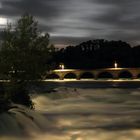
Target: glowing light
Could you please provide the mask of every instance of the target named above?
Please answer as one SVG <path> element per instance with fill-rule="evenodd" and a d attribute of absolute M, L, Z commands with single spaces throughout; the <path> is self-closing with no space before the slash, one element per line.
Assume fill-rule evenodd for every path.
<path fill-rule="evenodd" d="M 115 60 L 114 67 L 117 68 L 118 68 L 118 65 L 116 61 Z"/>
<path fill-rule="evenodd" d="M 6 25 L 7 23 L 7 19 L 2 17 L 0 17 L 0 25 Z"/>
<path fill-rule="evenodd" d="M 75 140 L 84 140 L 80 137 L 79 137 Z"/>
<path fill-rule="evenodd" d="M 64 70 L 65 67 L 63 63 L 62 62 L 59 66 L 60 69 L 63 70 Z"/>

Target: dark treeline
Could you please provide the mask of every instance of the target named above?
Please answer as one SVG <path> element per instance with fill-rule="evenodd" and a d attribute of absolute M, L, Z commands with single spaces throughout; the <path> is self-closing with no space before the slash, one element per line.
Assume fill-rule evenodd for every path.
<path fill-rule="evenodd" d="M 66 68 L 84 69 L 103 68 L 114 67 L 114 63 L 115 61 L 117 62 L 119 67 L 140 67 L 140 46 L 131 47 L 127 42 L 119 41 L 110 41 L 102 39 L 98 39 L 96 40 L 90 40 L 86 42 L 84 42 L 76 46 L 69 46 L 65 48 L 59 49 L 61 50 L 56 51 L 54 58 L 55 63 L 56 61 L 56 66 L 60 65 L 58 64 L 60 63 L 64 63 Z"/>
<path fill-rule="evenodd" d="M 51 60 L 54 48 L 50 43 L 50 37 L 48 33 L 41 33 L 38 27 L 38 23 L 34 18 L 34 17 L 28 14 L 25 14 L 20 18 L 13 24 L 8 24 L 2 32 L 0 47 L 0 102 L 0 113 L 6 111 L 12 107 L 13 107 L 13 103 L 16 104 L 21 104 L 26 106 L 30 108 L 34 108 L 34 105 L 29 95 L 30 93 L 30 89 L 29 87 L 33 85 L 36 81 L 42 80 L 47 71 L 51 70 Z M 8 82 L 6 81 L 4 80 L 8 80 Z"/>

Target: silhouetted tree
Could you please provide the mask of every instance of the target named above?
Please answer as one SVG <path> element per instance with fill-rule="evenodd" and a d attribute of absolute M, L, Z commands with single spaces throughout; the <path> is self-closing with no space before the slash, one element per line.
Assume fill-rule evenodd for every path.
<path fill-rule="evenodd" d="M 24 80 L 41 78 L 41 77 L 45 71 L 49 69 L 49 67 L 47 63 L 50 58 L 50 53 L 53 48 L 49 46 L 49 36 L 47 33 L 43 35 L 40 33 L 37 27 L 37 23 L 32 16 L 28 15 L 25 15 L 19 19 L 17 23 L 14 28 L 10 25 L 7 26 L 9 27 L 5 29 L 4 34 L 3 42 L 1 50 L 1 57 L 0 55 L 1 63 L 1 71 L 8 76 L 8 79 L 13 80 Z"/>
<path fill-rule="evenodd" d="M 136 46 L 135 45 L 132 49 L 133 59 L 133 67 L 140 67 L 140 45 Z"/>
<path fill-rule="evenodd" d="M 136 51 L 132 51 L 132 49 L 130 45 L 126 42 L 120 41 L 110 41 L 102 39 L 96 39 L 94 40 L 90 40 L 86 42 L 84 42 L 76 46 L 69 46 L 65 48 L 58 51 L 55 56 L 55 60 L 57 61 L 57 66 L 58 64 L 58 63 L 63 62 L 66 66 L 68 68 L 85 69 L 102 68 L 113 67 L 114 62 L 117 61 L 121 67 L 130 67 L 135 66 L 134 64 L 135 56 L 133 55 L 135 52 Z"/>
<path fill-rule="evenodd" d="M 30 80 L 34 80 L 41 79 L 43 75 L 46 71 L 50 69 L 50 62 L 51 54 L 54 50 L 54 47 L 49 44 L 49 37 L 48 33 L 42 34 L 38 29 L 38 25 L 37 23 L 31 15 L 25 14 L 19 19 L 15 25 L 8 25 L 4 32 L 2 47 L 0 51 L 0 71 L 1 75 L 5 75 L 6 78 L 10 80 L 12 88 L 11 91 L 11 96 L 9 93 L 10 100 L 11 98 L 15 102 L 18 98 L 18 102 L 22 101 L 22 100 L 27 101 L 29 98 L 27 92 L 25 88 L 26 83 Z M 27 98 L 24 100 L 22 97 Z M 25 105 L 27 105 L 27 102 L 25 102 Z M 28 96 L 22 96 L 24 95 L 22 94 L 26 95 Z"/>

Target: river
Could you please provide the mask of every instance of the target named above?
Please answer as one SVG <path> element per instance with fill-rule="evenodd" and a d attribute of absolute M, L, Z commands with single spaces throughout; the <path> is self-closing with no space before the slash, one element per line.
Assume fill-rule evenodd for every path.
<path fill-rule="evenodd" d="M 120 81 L 79 81 L 50 81 L 45 83 L 41 86 L 33 86 L 31 89 L 31 97 L 33 101 L 35 106 L 35 110 L 30 110 L 24 107 L 25 106 L 14 105 L 18 107 L 10 109 L 8 113 L 4 113 L 0 115 L 0 140 L 66 140 L 139 140 L 140 138 L 140 82 L 136 81 L 126 81 L 128 82 Z"/>

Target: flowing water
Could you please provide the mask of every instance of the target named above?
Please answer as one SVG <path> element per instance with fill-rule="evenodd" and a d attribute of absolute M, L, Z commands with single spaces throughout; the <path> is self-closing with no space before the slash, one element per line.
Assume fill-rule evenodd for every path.
<path fill-rule="evenodd" d="M 123 82 L 119 83 L 115 82 L 88 82 L 84 81 L 82 82 L 78 81 L 74 82 L 59 82 L 49 82 L 40 87 L 32 87 L 31 92 L 32 92 L 31 97 L 35 105 L 35 110 L 30 110 L 22 106 L 16 105 L 14 106 L 18 106 L 9 110 L 8 113 L 4 113 L 0 115 L 0 140 L 139 140 L 140 138 L 140 85 L 139 81 L 135 83 Z M 51 93 L 46 91 L 51 87 Z"/>

